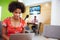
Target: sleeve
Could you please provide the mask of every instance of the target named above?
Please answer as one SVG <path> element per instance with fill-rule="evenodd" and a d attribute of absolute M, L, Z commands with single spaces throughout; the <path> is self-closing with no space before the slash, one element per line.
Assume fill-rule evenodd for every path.
<path fill-rule="evenodd" d="M 4 21 L 3 19 L 2 26 L 7 27 L 7 19 L 5 19 Z"/>

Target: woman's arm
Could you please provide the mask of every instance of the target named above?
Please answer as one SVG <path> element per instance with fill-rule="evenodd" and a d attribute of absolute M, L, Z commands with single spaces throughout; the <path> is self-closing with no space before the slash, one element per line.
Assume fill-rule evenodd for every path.
<path fill-rule="evenodd" d="M 8 36 L 6 34 L 6 27 L 2 27 L 2 36 L 5 40 L 9 40 Z"/>

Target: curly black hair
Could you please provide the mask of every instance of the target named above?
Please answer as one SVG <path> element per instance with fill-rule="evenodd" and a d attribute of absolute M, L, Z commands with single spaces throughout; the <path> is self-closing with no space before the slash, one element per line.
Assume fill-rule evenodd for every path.
<path fill-rule="evenodd" d="M 8 7 L 8 9 L 11 13 L 12 12 L 18 8 L 22 10 L 21 11 L 23 14 L 25 11 L 25 6 L 22 2 L 14 1 L 10 3 Z"/>

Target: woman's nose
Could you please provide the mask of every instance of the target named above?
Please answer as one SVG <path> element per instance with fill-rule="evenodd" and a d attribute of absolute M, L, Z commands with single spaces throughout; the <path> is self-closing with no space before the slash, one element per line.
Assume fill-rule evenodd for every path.
<path fill-rule="evenodd" d="M 21 14 L 16 14 L 18 16 Z"/>

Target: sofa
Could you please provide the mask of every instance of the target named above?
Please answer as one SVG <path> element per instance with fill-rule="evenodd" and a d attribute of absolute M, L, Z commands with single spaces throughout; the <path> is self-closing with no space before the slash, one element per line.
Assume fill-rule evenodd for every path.
<path fill-rule="evenodd" d="M 0 20 L 0 40 L 2 40 L 2 24 Z"/>
<path fill-rule="evenodd" d="M 58 25 L 44 25 L 43 36 L 49 38 L 51 38 L 60 39 L 60 26 Z"/>

